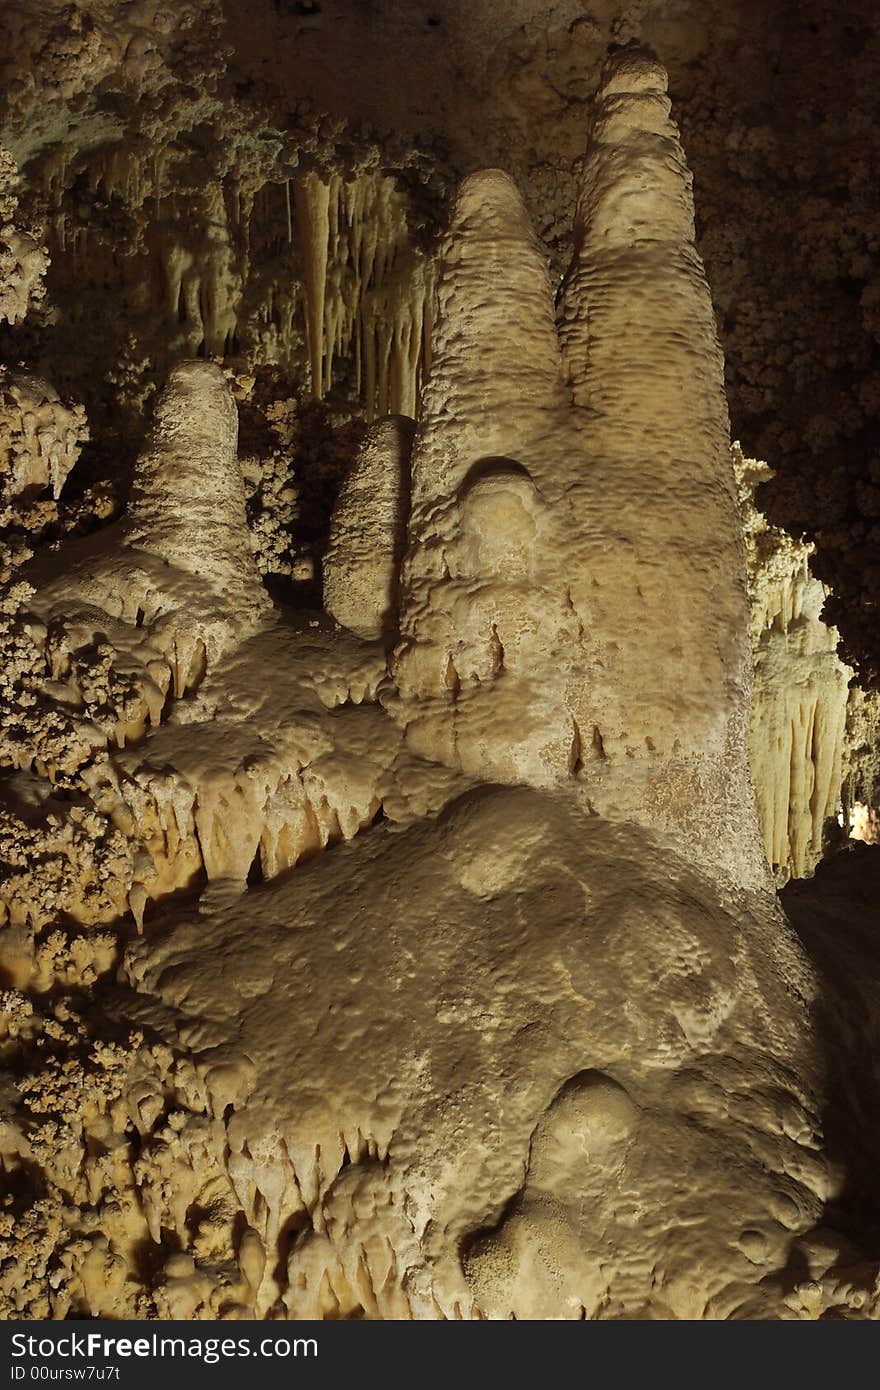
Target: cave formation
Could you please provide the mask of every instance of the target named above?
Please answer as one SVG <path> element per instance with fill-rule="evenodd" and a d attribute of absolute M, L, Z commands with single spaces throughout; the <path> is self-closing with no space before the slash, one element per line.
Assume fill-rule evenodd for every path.
<path fill-rule="evenodd" d="M 880 1098 L 872 1038 L 880 967 L 880 478 L 879 143 L 868 99 L 880 64 L 880 24 L 866 0 L 833 14 L 813 0 L 707 6 L 692 0 L 434 0 L 432 7 L 338 0 L 6 0 L 0 11 L 0 987 L 0 1315 L 5 1319 L 872 1319 L 880 1314 L 880 1217 L 873 1166 Z"/>

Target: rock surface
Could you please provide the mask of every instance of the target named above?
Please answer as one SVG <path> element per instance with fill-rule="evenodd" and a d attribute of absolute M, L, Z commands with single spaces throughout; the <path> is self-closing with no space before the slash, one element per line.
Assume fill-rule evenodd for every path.
<path fill-rule="evenodd" d="M 700 236 L 674 104 L 709 170 L 722 139 L 743 150 L 737 103 L 700 117 L 745 21 L 736 4 L 708 19 L 693 7 L 497 4 L 384 7 L 372 39 L 393 40 L 371 73 L 358 16 L 254 1 L 249 20 L 218 0 L 160 4 L 11 0 L 0 18 L 5 68 L 0 166 L 0 653 L 0 1161 L 0 1314 L 8 1318 L 876 1319 L 880 1220 L 874 1192 L 874 846 L 854 844 L 818 868 L 833 826 L 870 841 L 878 823 L 878 699 L 839 657 L 813 550 L 762 514 L 764 467 L 731 450 L 722 355 L 703 260 L 725 263 L 715 304 L 735 348 L 727 389 L 743 421 L 765 419 L 749 393 L 754 361 L 776 370 L 769 310 L 747 330 L 726 324 L 737 267 L 724 248 L 750 242 L 713 183 Z M 870 413 L 870 368 L 855 365 L 861 411 Z M 347 72 L 347 120 L 334 109 Z M 756 284 L 775 261 L 755 255 Z M 816 379 L 812 346 L 800 382 Z"/>

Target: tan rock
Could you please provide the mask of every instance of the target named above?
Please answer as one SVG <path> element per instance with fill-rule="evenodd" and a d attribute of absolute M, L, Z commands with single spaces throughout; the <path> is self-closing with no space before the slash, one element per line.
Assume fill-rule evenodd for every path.
<path fill-rule="evenodd" d="M 409 500 L 410 455 L 414 426 L 408 418 L 392 416 L 371 426 L 352 469 L 344 483 L 334 509 L 328 546 L 323 565 L 323 593 L 325 610 L 341 624 L 366 641 L 380 640 L 394 630 L 397 617 L 397 585 Z"/>

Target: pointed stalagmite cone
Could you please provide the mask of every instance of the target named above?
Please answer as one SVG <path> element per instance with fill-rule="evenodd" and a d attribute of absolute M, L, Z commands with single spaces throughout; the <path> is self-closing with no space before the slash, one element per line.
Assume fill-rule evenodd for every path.
<path fill-rule="evenodd" d="M 721 355 L 706 276 L 694 243 L 692 184 L 666 94 L 666 73 L 652 56 L 631 48 L 610 61 L 597 96 L 580 190 L 573 262 L 565 283 L 560 328 L 566 372 L 574 396 L 583 467 L 572 472 L 571 598 L 587 633 L 589 676 L 570 699 L 581 729 L 592 729 L 609 790 L 607 810 L 674 826 L 694 822 L 703 838 L 736 834 L 750 846 L 753 836 L 742 829 L 753 807 L 747 770 L 746 729 L 750 683 L 747 605 L 740 522 L 733 475 Z M 628 763 L 633 772 L 628 786 L 613 770 Z"/>
<path fill-rule="evenodd" d="M 421 605 L 420 588 L 443 573 L 442 540 L 458 533 L 458 495 L 486 466 L 496 473 L 509 468 L 526 473 L 545 495 L 552 494 L 555 480 L 554 451 L 566 450 L 560 435 L 570 400 L 564 384 L 546 261 L 515 183 L 506 173 L 492 168 L 469 176 L 461 185 L 441 260 L 438 319 L 433 336 L 431 369 L 422 394 L 420 419 L 413 450 L 410 515 L 402 597 L 402 627 Z"/>
<path fill-rule="evenodd" d="M 385 418 L 370 427 L 334 507 L 328 548 L 323 565 L 324 607 L 339 623 L 366 640 L 378 640 L 389 630 L 396 617 L 397 579 L 404 540 L 409 496 L 410 454 L 415 424 L 404 415 Z"/>
<path fill-rule="evenodd" d="M 161 718 L 169 685 L 176 698 L 195 690 L 223 652 L 261 625 L 273 608 L 257 569 L 249 537 L 244 488 L 237 457 L 237 410 L 224 374 L 218 366 L 205 360 L 186 360 L 174 366 L 156 403 L 150 433 L 136 461 L 126 515 L 117 523 L 66 547 L 63 571 L 54 563 L 41 584 L 40 609 L 47 623 L 57 618 L 66 632 L 79 629 L 78 646 L 91 637 L 116 646 L 143 704 L 119 706 L 114 735 L 119 747 L 144 735 L 147 720 L 156 725 Z M 136 894 L 131 906 L 137 921 L 143 906 Z"/>
<path fill-rule="evenodd" d="M 576 404 L 589 412 L 589 446 L 600 467 L 607 457 L 616 477 L 627 476 L 632 515 L 643 514 L 648 492 L 673 522 L 672 536 L 687 534 L 691 521 L 709 519 L 736 536 L 738 526 L 721 355 L 705 273 L 694 244 L 692 183 L 666 94 L 666 74 L 656 60 L 631 50 L 612 63 L 598 96 L 578 202 L 575 257 L 566 281 L 560 327 L 566 370 Z"/>
<path fill-rule="evenodd" d="M 513 179 L 492 168 L 469 176 L 461 185 L 442 254 L 432 365 L 423 393 L 413 455 L 411 511 L 401 585 L 401 641 L 396 651 L 395 671 L 410 747 L 429 756 L 490 775 L 547 781 L 554 760 L 566 765 L 557 745 L 572 742 L 563 712 L 550 714 L 530 682 L 543 671 L 524 654 L 542 617 L 535 609 L 534 594 L 540 588 L 548 509 L 561 493 L 571 451 L 570 397 L 564 382 L 546 259 Z M 505 673 L 503 709 L 496 701 L 496 681 Z"/>
<path fill-rule="evenodd" d="M 215 593 L 222 595 L 231 613 L 242 607 L 266 607 L 267 597 L 256 568 L 247 530 L 244 487 L 237 459 L 237 409 L 221 367 L 198 359 L 179 362 L 172 370 L 156 405 L 151 433 L 136 463 L 126 523 L 126 543 L 152 554 L 181 571 L 192 573 Z"/>
<path fill-rule="evenodd" d="M 421 507 L 451 498 L 478 459 L 510 456 L 541 484 L 548 469 L 544 446 L 568 400 L 563 383 L 546 256 L 535 235 L 515 182 L 502 170 L 488 169 L 469 176 L 461 185 L 441 259 L 438 320 L 432 340 L 432 364 L 422 398 L 420 423 L 413 462 L 413 501 L 416 518 Z"/>

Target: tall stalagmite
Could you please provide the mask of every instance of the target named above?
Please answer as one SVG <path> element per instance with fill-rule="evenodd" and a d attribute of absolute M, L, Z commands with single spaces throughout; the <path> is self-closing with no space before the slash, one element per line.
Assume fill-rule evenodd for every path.
<path fill-rule="evenodd" d="M 186 573 L 194 574 L 224 600 L 229 615 L 267 607 L 267 601 L 254 561 L 245 525 L 245 494 L 237 459 L 238 422 L 235 403 L 221 368 L 210 362 L 186 361 L 174 367 L 156 406 L 151 435 L 136 464 L 126 526 L 127 543 Z"/>
<path fill-rule="evenodd" d="M 354 464 L 342 488 L 333 513 L 328 548 L 323 565 L 323 595 L 325 609 L 342 625 L 366 640 L 377 640 L 392 632 L 396 620 L 397 580 L 406 525 L 413 423 L 408 417 L 392 416 L 373 424 L 367 433 Z"/>
<path fill-rule="evenodd" d="M 152 429 L 136 464 L 127 515 L 113 526 L 68 542 L 61 571 L 52 553 L 39 554 L 26 570 L 35 592 L 28 602 L 28 632 L 56 685 L 53 697 L 82 710 L 93 708 L 100 690 L 100 716 L 81 720 L 61 766 L 81 765 L 104 741 L 120 747 L 142 738 L 146 728 L 162 720 L 169 689 L 177 697 L 193 692 L 225 652 L 258 628 L 272 608 L 259 576 L 246 529 L 244 490 L 237 457 L 237 411 L 221 368 L 205 361 L 183 361 L 173 369 L 156 405 Z M 102 669 L 98 680 L 92 665 L 97 658 Z"/>
<path fill-rule="evenodd" d="M 479 775 L 544 784 L 568 772 L 572 725 L 552 688 L 555 667 L 577 631 L 551 591 L 554 542 L 550 507 L 562 494 L 560 470 L 567 453 L 567 405 L 546 263 L 513 180 L 498 169 L 473 174 L 461 187 L 443 253 L 432 367 L 423 393 L 421 417 L 414 448 L 408 549 L 402 573 L 401 632 L 395 667 L 407 737 L 413 749 Z"/>
<path fill-rule="evenodd" d="M 585 464 L 572 475 L 567 501 L 573 518 L 570 597 L 584 627 L 588 675 L 569 695 L 585 740 L 598 747 L 596 809 L 688 833 L 706 856 L 717 853 L 738 874 L 758 878 L 760 857 L 747 764 L 747 735 L 750 665 L 745 577 L 722 367 L 709 288 L 694 242 L 693 184 L 670 112 L 665 71 L 650 55 L 626 49 L 609 62 L 597 98 L 578 198 L 575 256 L 565 284 L 560 317 L 562 346 Z"/>
<path fill-rule="evenodd" d="M 402 639 L 395 664 L 409 745 L 471 773 L 539 784 L 571 783 L 598 813 L 689 838 L 696 853 L 756 887 L 765 880 L 746 756 L 750 667 L 744 566 L 720 357 L 709 291 L 694 244 L 691 182 L 670 113 L 662 67 L 642 52 L 627 50 L 610 61 L 600 92 L 582 176 L 575 257 L 561 299 L 561 356 L 545 262 L 512 181 L 495 170 L 472 177 L 462 186 L 443 256 L 435 353 L 414 453 L 412 515 L 402 583 Z"/>

